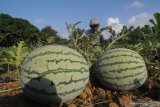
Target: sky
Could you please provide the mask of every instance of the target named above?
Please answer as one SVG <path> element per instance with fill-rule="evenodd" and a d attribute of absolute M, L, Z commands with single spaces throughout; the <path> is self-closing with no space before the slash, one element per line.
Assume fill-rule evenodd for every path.
<path fill-rule="evenodd" d="M 131 25 L 135 27 L 139 26 L 143 27 L 142 26 L 149 23 L 149 19 L 153 18 L 153 14 L 157 12 L 160 12 L 160 0 L 1 0 L 0 3 L 0 13 L 3 13 L 11 15 L 13 17 L 20 18 L 28 20 L 28 21 L 39 29 L 41 30 L 43 28 L 47 26 L 52 26 L 52 28 L 56 30 L 61 37 L 68 37 L 68 34 L 66 28 L 66 23 L 73 24 L 79 21 L 81 21 L 81 23 L 76 26 L 86 30 L 89 29 L 89 23 L 90 19 L 96 18 L 100 20 L 100 27 L 111 26 L 118 33 L 121 29 L 123 25 L 131 26 L 129 25 Z"/>

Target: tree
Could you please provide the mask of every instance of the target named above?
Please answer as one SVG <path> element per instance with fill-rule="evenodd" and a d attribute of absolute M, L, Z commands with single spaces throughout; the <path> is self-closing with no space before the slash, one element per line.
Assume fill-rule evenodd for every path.
<path fill-rule="evenodd" d="M 61 38 L 57 35 L 57 31 L 55 30 L 50 26 L 48 26 L 44 27 L 41 31 L 42 36 L 43 34 L 43 41 L 44 43 L 42 44 L 51 44 L 55 43 L 58 38 Z"/>
<path fill-rule="evenodd" d="M 46 35 L 44 36 L 51 37 L 58 38 L 57 31 L 55 30 L 50 26 L 48 26 L 44 27 L 41 31 L 41 33 L 44 33 Z"/>
<path fill-rule="evenodd" d="M 22 19 L 18 18 L 14 18 L 7 14 L 2 14 L 4 13 L 0 14 L 0 46 L 5 47 L 13 46 L 15 44 L 20 41 L 24 41 L 26 43 L 31 46 L 31 45 L 35 45 L 39 40 L 41 40 L 42 37 L 41 37 L 39 29 L 38 29 L 27 21 L 27 20 Z"/>
<path fill-rule="evenodd" d="M 60 44 L 65 45 L 63 44 L 68 44 L 68 40 L 60 37 L 58 34 L 59 33 L 50 26 L 47 26 L 45 27 L 41 30 L 41 34 L 43 38 L 43 42 L 42 40 L 43 44 L 42 42 L 43 45 L 52 44 Z"/>

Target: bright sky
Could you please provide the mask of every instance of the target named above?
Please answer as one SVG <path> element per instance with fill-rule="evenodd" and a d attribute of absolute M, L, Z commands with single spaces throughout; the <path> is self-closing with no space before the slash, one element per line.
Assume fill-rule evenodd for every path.
<path fill-rule="evenodd" d="M 119 32 L 122 26 L 125 25 L 142 26 L 147 23 L 149 22 L 155 12 L 160 12 L 160 0 L 1 0 L 0 3 L 0 13 L 5 13 L 10 15 L 13 17 L 22 18 L 27 20 L 32 24 L 41 29 L 48 25 L 52 26 L 53 29 L 57 30 L 62 37 L 67 37 L 66 24 L 65 25 L 66 22 L 72 24 L 73 24 L 79 21 L 83 21 L 77 26 L 84 29 L 89 29 L 89 20 L 93 18 L 97 18 L 100 20 L 101 26 L 102 27 L 110 25 L 114 27 L 112 28 L 118 32 Z"/>

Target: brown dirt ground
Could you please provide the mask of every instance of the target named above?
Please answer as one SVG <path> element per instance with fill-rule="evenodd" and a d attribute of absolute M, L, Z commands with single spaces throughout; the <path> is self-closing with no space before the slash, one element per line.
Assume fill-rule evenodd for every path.
<path fill-rule="evenodd" d="M 148 66 L 149 73 L 149 77 L 145 84 L 138 89 L 137 90 L 129 91 L 115 91 L 104 87 L 98 82 L 96 78 L 93 78 L 95 74 L 91 74 L 90 82 L 89 82 L 87 87 L 86 88 L 78 97 L 71 101 L 66 103 L 61 104 L 61 107 L 143 107 L 160 107 L 160 82 L 157 78 L 160 74 L 160 69 L 158 69 L 152 66 Z M 0 107 L 56 107 L 60 106 L 59 104 L 51 105 L 42 104 L 37 102 L 33 101 L 25 96 L 24 95 L 18 81 L 12 79 L 16 77 L 16 76 L 15 72 L 9 72 L 11 73 L 0 74 Z"/>

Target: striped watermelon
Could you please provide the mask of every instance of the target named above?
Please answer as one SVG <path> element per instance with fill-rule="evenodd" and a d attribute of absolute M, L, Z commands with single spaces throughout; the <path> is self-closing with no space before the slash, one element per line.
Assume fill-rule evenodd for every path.
<path fill-rule="evenodd" d="M 136 52 L 129 49 L 121 48 L 115 48 L 117 49 L 112 49 L 108 51 L 103 53 L 98 59 L 95 65 L 94 69 L 97 74 L 97 77 L 100 82 L 105 86 L 112 89 L 121 90 L 132 90 L 137 88 L 141 86 L 146 80 L 148 76 L 146 66 L 142 57 L 137 53 Z"/>
<path fill-rule="evenodd" d="M 89 67 L 86 61 L 81 54 L 74 50 L 64 46 L 56 45 L 47 45 L 49 46 L 44 46 L 36 49 L 31 52 L 26 58 L 22 64 L 21 67 L 20 81 L 21 85 L 23 88 L 24 94 L 29 97 L 40 102 L 47 103 L 66 102 L 71 100 L 78 96 L 85 88 L 88 82 L 89 78 Z"/>

